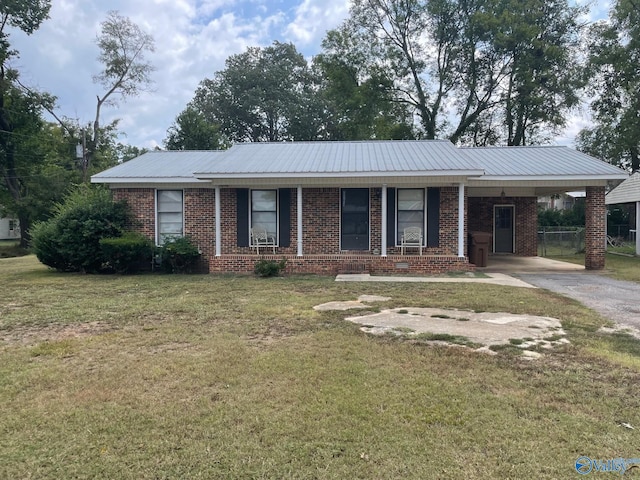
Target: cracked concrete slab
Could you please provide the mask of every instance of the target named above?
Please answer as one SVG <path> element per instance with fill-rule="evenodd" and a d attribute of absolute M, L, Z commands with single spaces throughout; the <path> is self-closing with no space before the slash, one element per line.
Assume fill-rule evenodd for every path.
<path fill-rule="evenodd" d="M 382 311 L 374 314 L 347 317 L 346 320 L 362 325 L 361 330 L 377 334 L 392 333 L 413 336 L 423 333 L 452 335 L 466 338 L 471 342 L 489 346 L 513 343 L 512 339 L 517 339 L 518 346 L 525 348 L 557 342 L 565 335 L 559 320 L 554 318 L 520 314 L 484 312 L 480 313 L 465 310 L 430 308 L 397 308 Z"/>

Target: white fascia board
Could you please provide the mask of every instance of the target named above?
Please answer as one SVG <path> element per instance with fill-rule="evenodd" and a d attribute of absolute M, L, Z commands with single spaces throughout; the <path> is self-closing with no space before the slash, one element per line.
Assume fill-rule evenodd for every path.
<path fill-rule="evenodd" d="M 209 181 L 199 179 L 191 177 L 91 177 L 91 183 L 114 184 L 160 184 L 158 183 L 167 184 L 209 184 Z"/>
<path fill-rule="evenodd" d="M 444 176 L 465 178 L 472 177 L 480 177 L 485 174 L 483 170 L 440 170 L 436 171 L 403 171 L 381 172 L 334 172 L 300 173 L 290 172 L 286 173 L 276 172 L 270 172 L 262 173 L 258 172 L 246 173 L 221 173 L 199 172 L 193 173 L 197 178 L 202 179 L 229 180 L 240 179 L 249 180 L 270 178 L 289 179 L 321 179 L 325 178 L 329 179 L 369 178 L 384 179 L 384 178 L 403 177 L 409 176 L 414 177 L 433 177 Z"/>
<path fill-rule="evenodd" d="M 527 175 L 511 176 L 507 175 L 501 176 L 483 176 L 482 178 L 476 179 L 479 182 L 512 182 L 516 181 L 520 182 L 524 182 L 528 181 L 533 182 L 553 182 L 576 181 L 600 181 L 623 180 L 629 177 L 624 174 L 620 174 L 592 175 Z"/>

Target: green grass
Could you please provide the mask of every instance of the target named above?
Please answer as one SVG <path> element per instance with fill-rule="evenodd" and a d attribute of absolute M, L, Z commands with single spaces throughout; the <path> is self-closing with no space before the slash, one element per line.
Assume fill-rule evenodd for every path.
<path fill-rule="evenodd" d="M 614 278 L 621 280 L 640 282 L 640 257 L 633 256 L 632 257 L 607 253 L 605 261 L 605 274 L 609 275 Z M 572 255 L 574 256 L 550 257 L 559 260 L 584 265 L 584 255 Z"/>
<path fill-rule="evenodd" d="M 596 331 L 606 320 L 571 300 L 544 291 L 483 284 L 417 283 L 345 283 L 312 276 L 261 279 L 250 276 L 178 275 L 102 276 L 59 274 L 46 269 L 31 256 L 0 260 L 3 282 L 0 299 L 0 478 L 156 479 L 267 478 L 282 479 L 575 478 L 574 462 L 580 454 L 600 458 L 637 456 L 635 431 L 619 428 L 620 421 L 640 426 L 640 368 L 638 343 L 625 334 L 603 335 Z M 503 348 L 494 356 L 391 336 L 371 337 L 344 319 L 346 312 L 315 312 L 311 306 L 334 300 L 351 300 L 361 294 L 390 296 L 389 308 L 431 307 L 535 314 L 560 318 L 573 344 L 553 350 L 538 361 L 525 361 Z"/>
<path fill-rule="evenodd" d="M 19 241 L 15 240 L 0 240 L 0 258 L 9 258 L 23 256 L 27 255 L 29 253 L 28 250 L 24 249 L 19 246 Z"/>

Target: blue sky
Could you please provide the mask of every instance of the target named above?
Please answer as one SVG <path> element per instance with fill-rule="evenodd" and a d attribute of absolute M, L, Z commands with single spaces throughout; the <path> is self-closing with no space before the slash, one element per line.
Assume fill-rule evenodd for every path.
<path fill-rule="evenodd" d="M 103 110 L 103 125 L 115 118 L 120 118 L 120 130 L 126 134 L 120 141 L 141 147 L 152 148 L 162 144 L 167 129 L 192 97 L 199 82 L 224 68 L 224 61 L 229 56 L 243 51 L 249 46 L 267 46 L 275 40 L 292 42 L 308 58 L 320 52 L 320 43 L 327 30 L 337 27 L 348 15 L 349 0 L 54 0 L 49 19 L 30 37 L 14 31 L 11 38 L 12 45 L 20 51 L 20 58 L 13 61 L 13 66 L 19 69 L 24 83 L 58 96 L 58 115 L 78 119 L 83 123 L 90 122 L 95 114 L 96 95 L 103 95 L 100 86 L 92 82 L 92 77 L 101 70 L 95 39 L 109 10 L 118 10 L 155 37 L 156 51 L 148 57 L 155 66 L 153 90 Z M 587 105 L 575 111 L 569 127 L 556 143 L 571 144 L 574 136 L 589 120 Z M 608 0 L 592 2 L 590 19 L 603 17 L 608 9 Z"/>

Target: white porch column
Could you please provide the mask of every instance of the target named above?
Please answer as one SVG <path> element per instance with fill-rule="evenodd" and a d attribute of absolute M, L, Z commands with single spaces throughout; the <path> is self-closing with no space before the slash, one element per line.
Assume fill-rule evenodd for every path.
<path fill-rule="evenodd" d="M 386 258 L 387 254 L 387 185 L 383 183 L 381 193 L 381 256 Z"/>
<path fill-rule="evenodd" d="M 216 186 L 215 189 L 215 256 L 217 257 L 221 256 L 221 203 L 220 194 L 221 190 L 219 186 Z"/>
<path fill-rule="evenodd" d="M 640 255 L 640 201 L 636 202 L 636 223 L 635 227 L 636 231 L 635 235 L 635 239 L 636 255 Z"/>
<path fill-rule="evenodd" d="M 464 215 L 464 202 L 465 186 L 462 182 L 459 185 L 458 210 L 458 257 L 464 257 L 464 242 L 465 240 L 464 235 L 464 224 L 465 220 Z"/>
<path fill-rule="evenodd" d="M 302 196 L 302 188 L 299 184 L 297 187 L 297 256 L 303 256 L 303 228 L 302 223 L 303 219 L 302 210 L 303 205 Z"/>

